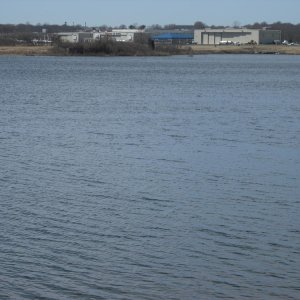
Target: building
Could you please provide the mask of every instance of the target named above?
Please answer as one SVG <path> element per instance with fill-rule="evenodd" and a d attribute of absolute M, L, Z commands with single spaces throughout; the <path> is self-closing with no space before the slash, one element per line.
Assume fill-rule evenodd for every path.
<path fill-rule="evenodd" d="M 58 33 L 57 35 L 59 39 L 63 42 L 76 43 L 80 43 L 97 41 L 104 40 L 111 40 L 119 42 L 133 42 L 138 37 L 145 32 L 143 30 L 135 29 L 115 29 L 110 32 L 103 32 L 94 30 L 89 32 L 66 32 Z"/>
<path fill-rule="evenodd" d="M 103 41 L 111 40 L 112 38 L 112 33 L 110 32 L 104 31 L 106 32 L 97 31 L 93 31 L 93 41 L 100 41 L 105 40 Z"/>
<path fill-rule="evenodd" d="M 192 42 L 194 37 L 193 34 L 185 33 L 164 33 L 162 34 L 153 36 L 152 39 L 155 45 L 176 45 L 191 44 Z"/>
<path fill-rule="evenodd" d="M 135 35 L 142 33 L 145 30 L 133 29 L 113 29 L 111 35 L 112 35 L 112 39 L 118 42 L 133 42 L 135 39 Z"/>
<path fill-rule="evenodd" d="M 91 32 L 67 32 L 63 33 L 58 33 L 57 35 L 62 42 L 77 43 L 82 43 L 90 40 L 93 39 L 93 33 Z"/>
<path fill-rule="evenodd" d="M 205 29 L 194 30 L 194 42 L 201 45 L 215 45 L 227 43 L 236 43 L 245 44 L 249 43 L 264 44 L 271 44 L 277 40 L 281 40 L 281 30 L 254 29 L 238 28 L 240 29 L 232 28 L 213 29 L 207 28 Z"/>

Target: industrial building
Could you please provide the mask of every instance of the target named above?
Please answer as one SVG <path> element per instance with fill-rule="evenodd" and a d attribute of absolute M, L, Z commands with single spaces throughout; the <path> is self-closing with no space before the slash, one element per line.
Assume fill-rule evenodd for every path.
<path fill-rule="evenodd" d="M 133 42 L 135 38 L 135 35 L 139 34 L 144 32 L 144 30 L 134 29 L 113 29 L 111 35 L 112 33 L 112 39 L 119 42 Z"/>
<path fill-rule="evenodd" d="M 227 43 L 229 44 L 234 43 L 245 44 L 249 43 L 262 44 L 271 44 L 275 41 L 281 40 L 281 31 L 279 30 L 255 29 L 237 28 L 229 28 L 215 29 L 208 28 L 204 29 L 194 30 L 194 42 L 201 45 L 215 45 Z"/>
<path fill-rule="evenodd" d="M 152 39 L 155 45 L 174 45 L 191 44 L 193 40 L 194 37 L 193 34 L 185 33 L 164 33 L 162 34 L 153 36 Z"/>
<path fill-rule="evenodd" d="M 131 42 L 135 40 L 135 35 L 140 34 L 144 31 L 141 30 L 135 29 L 113 29 L 112 32 L 99 32 L 95 31 L 91 32 L 67 32 L 59 33 L 57 34 L 59 38 L 62 42 L 79 43 L 95 41 L 98 41 L 104 39 L 110 39 L 119 42 Z"/>
<path fill-rule="evenodd" d="M 59 38 L 62 42 L 77 43 L 82 43 L 87 41 L 93 39 L 93 33 L 91 32 L 66 32 L 64 33 L 59 33 L 57 34 Z"/>

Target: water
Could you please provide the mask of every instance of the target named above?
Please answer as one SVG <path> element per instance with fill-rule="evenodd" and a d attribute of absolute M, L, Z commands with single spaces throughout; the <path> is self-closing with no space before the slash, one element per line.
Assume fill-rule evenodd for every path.
<path fill-rule="evenodd" d="M 146 58 L 0 57 L 0 188 L 0 299 L 289 299 L 299 299 L 300 265 L 299 177 L 300 169 L 300 56 L 215 55 L 210 56 Z"/>

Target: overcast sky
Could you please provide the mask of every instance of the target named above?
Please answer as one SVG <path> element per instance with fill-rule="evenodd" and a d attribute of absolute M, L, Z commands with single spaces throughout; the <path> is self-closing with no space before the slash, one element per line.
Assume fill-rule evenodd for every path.
<path fill-rule="evenodd" d="M 196 21 L 201 21 L 209 25 L 224 25 L 231 26 L 235 21 L 241 25 L 245 25 L 250 23 L 266 21 L 270 23 L 278 21 L 296 23 L 300 23 L 300 0 L 0 0 L 0 23 L 10 23 L 15 24 L 28 22 L 34 24 L 38 23 L 61 24 L 65 22 L 69 24 L 87 24 L 88 26 L 103 25 L 103 24 L 115 26 L 123 24 L 128 25 L 136 23 L 140 25 L 147 25 L 158 24 L 163 25 L 175 23 L 176 24 L 192 24 Z"/>

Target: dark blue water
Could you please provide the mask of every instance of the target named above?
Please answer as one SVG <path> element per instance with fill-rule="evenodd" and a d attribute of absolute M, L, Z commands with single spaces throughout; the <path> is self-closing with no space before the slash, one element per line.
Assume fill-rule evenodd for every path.
<path fill-rule="evenodd" d="M 0 57 L 0 299 L 279 299 L 300 299 L 300 56 L 215 55 L 211 56 L 140 58 Z"/>

